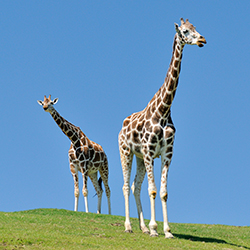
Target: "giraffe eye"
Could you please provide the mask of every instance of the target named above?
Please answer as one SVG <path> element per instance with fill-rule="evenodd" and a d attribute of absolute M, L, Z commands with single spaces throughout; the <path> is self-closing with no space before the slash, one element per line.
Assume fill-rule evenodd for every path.
<path fill-rule="evenodd" d="M 183 33 L 186 35 L 188 32 L 188 30 L 183 30 Z"/>

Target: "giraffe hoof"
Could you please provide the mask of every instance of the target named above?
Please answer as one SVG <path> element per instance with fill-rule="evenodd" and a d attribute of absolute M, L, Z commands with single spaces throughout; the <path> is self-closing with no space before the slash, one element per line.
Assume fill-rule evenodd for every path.
<path fill-rule="evenodd" d="M 133 231 L 131 230 L 125 230 L 125 233 L 133 233 Z"/>
<path fill-rule="evenodd" d="M 158 233 L 156 232 L 154 232 L 149 235 L 152 237 L 158 237 Z"/>
<path fill-rule="evenodd" d="M 141 231 L 145 234 L 150 234 L 150 232 L 146 226 L 142 227 L 140 227 Z"/>
<path fill-rule="evenodd" d="M 173 233 L 167 232 L 165 234 L 165 238 L 170 239 L 175 237 L 171 234 Z"/>

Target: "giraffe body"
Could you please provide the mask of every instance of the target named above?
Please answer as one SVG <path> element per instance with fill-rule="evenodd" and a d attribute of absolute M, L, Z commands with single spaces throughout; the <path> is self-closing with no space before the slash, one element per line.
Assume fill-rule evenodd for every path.
<path fill-rule="evenodd" d="M 61 129 L 66 136 L 71 140 L 71 145 L 68 153 L 69 157 L 70 168 L 74 181 L 74 188 L 75 202 L 74 211 L 78 211 L 79 189 L 79 185 L 78 172 L 81 172 L 83 179 L 83 188 L 82 192 L 84 197 L 85 205 L 85 211 L 88 212 L 88 203 L 87 198 L 88 194 L 87 183 L 88 176 L 91 180 L 97 193 L 98 199 L 97 213 L 101 213 L 101 202 L 103 190 L 102 191 L 101 185 L 100 178 L 98 182 L 97 174 L 99 170 L 100 175 L 105 187 L 106 194 L 108 201 L 108 206 L 109 214 L 111 214 L 110 193 L 110 189 L 108 183 L 108 177 L 109 173 L 107 157 L 102 147 L 98 144 L 92 141 L 83 133 L 79 127 L 77 127 L 63 118 L 55 109 L 53 106 L 58 100 L 58 99 L 51 100 L 51 95 L 48 99 L 44 95 L 44 101 L 38 101 L 39 104 L 42 105 L 45 111 L 49 112 L 57 124 Z"/>
<path fill-rule="evenodd" d="M 153 164 L 154 166 L 154 159 L 161 156 L 161 177 L 160 196 L 162 204 L 164 225 L 165 238 L 172 238 L 173 236 L 170 231 L 167 214 L 167 178 L 169 167 L 173 153 L 173 147 L 175 132 L 175 128 L 172 121 L 170 109 L 173 101 L 178 83 L 183 49 L 185 44 L 196 44 L 201 48 L 206 41 L 195 29 L 193 25 L 186 20 L 181 19 L 181 27 L 175 24 L 176 34 L 174 38 L 172 58 L 164 83 L 148 104 L 144 110 L 134 113 L 123 121 L 123 125 L 119 135 L 119 147 L 124 180 L 123 192 L 125 200 L 125 232 L 132 232 L 132 229 L 129 217 L 129 207 L 130 179 L 133 156 L 136 155 L 137 166 L 135 178 L 131 188 L 136 201 L 140 227 L 144 233 L 150 233 L 151 236 L 158 236 L 157 229 L 157 224 L 155 220 L 155 199 L 157 192 L 154 177 Z M 151 219 L 149 225 L 150 232 L 144 222 L 140 195 L 142 183 L 147 172 L 148 181 L 148 190 L 151 206 Z"/>

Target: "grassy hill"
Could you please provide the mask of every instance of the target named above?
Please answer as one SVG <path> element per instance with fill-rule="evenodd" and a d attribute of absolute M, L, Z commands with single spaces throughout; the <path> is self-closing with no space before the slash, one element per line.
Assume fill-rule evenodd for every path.
<path fill-rule="evenodd" d="M 101 215 L 97 214 L 54 209 L 37 209 L 33 210 L 7 213 L 8 212 L 0 212 L 0 249 L 158 249 L 222 249 L 226 250 L 233 249 L 250 249 L 250 227 L 238 227 L 218 225 L 184 224 L 170 223 L 171 229 L 175 237 L 174 239 L 165 239 L 162 228 L 162 222 L 158 222 L 158 229 L 159 237 L 151 237 L 142 233 L 139 229 L 138 219 L 131 218 L 134 233 L 130 234 L 124 233 L 124 217 L 119 216 Z"/>

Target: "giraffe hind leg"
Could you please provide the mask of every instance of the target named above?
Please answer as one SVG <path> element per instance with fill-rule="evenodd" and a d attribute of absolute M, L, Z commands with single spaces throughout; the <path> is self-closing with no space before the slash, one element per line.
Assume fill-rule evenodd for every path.
<path fill-rule="evenodd" d="M 101 169 L 100 167 L 99 173 L 100 171 L 100 176 L 102 176 L 98 179 L 101 180 L 103 183 L 105 188 L 105 192 L 107 197 L 108 205 L 108 211 L 110 215 L 111 213 L 111 205 L 110 198 L 111 194 L 110 189 L 108 183 L 108 174 L 109 176 L 108 164 L 106 163 Z"/>
<path fill-rule="evenodd" d="M 132 233 L 132 229 L 130 220 L 129 209 L 129 204 L 130 186 L 130 180 L 132 163 L 133 155 L 132 153 L 127 153 L 129 154 L 125 155 L 120 151 L 121 162 L 124 180 L 123 191 L 125 202 L 125 224 L 124 222 L 125 228 L 125 232 Z"/>
<path fill-rule="evenodd" d="M 97 214 L 101 213 L 101 205 L 102 195 L 103 191 L 98 180 L 97 176 L 97 172 L 90 174 L 89 176 L 93 184 L 97 194 L 98 198 L 97 213 Z"/>
<path fill-rule="evenodd" d="M 83 172 L 83 170 L 80 171 L 82 171 L 83 183 L 83 187 L 82 192 L 84 197 L 85 207 L 85 211 L 86 213 L 90 212 L 88 210 L 88 196 L 87 181 L 87 177 L 88 177 L 86 173 Z"/>
<path fill-rule="evenodd" d="M 141 187 L 146 173 L 146 170 L 143 159 L 136 157 L 137 162 L 137 166 L 136 175 L 133 183 L 131 188 L 134 195 L 137 207 L 139 222 L 140 229 L 141 229 L 143 233 L 148 234 L 150 233 L 148 229 L 145 224 L 143 214 L 140 195 L 141 191 Z"/>

